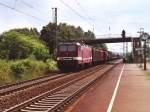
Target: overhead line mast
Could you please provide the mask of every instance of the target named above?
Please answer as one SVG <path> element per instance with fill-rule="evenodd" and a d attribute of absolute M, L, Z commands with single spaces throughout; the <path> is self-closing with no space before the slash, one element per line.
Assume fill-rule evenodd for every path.
<path fill-rule="evenodd" d="M 53 33 L 55 33 L 53 41 L 53 54 L 56 54 L 57 42 L 57 8 L 52 8 L 52 12 L 53 22 L 55 26 L 55 31 L 54 29 L 55 32 Z"/>

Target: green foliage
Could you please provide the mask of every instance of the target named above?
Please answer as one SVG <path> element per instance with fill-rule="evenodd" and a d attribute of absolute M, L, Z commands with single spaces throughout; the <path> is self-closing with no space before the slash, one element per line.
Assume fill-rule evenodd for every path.
<path fill-rule="evenodd" d="M 57 65 L 52 63 L 57 63 L 53 61 L 55 60 L 47 61 L 45 61 L 51 57 L 53 56 L 49 54 L 49 50 L 46 46 L 45 43 L 38 38 L 38 34 L 35 29 L 29 29 L 25 28 L 23 29 L 14 29 L 7 32 L 5 32 L 1 35 L 0 36 L 0 59 L 4 59 L 2 60 L 0 60 L 0 84 L 14 82 L 20 80 L 26 80 L 42 76 L 48 71 L 57 70 Z"/>
<path fill-rule="evenodd" d="M 53 53 L 53 50 L 54 46 L 53 48 L 54 44 L 55 32 L 55 24 L 49 23 L 47 26 L 43 27 L 42 31 L 41 29 L 41 34 L 40 39 L 44 41 L 45 41 L 46 44 L 49 48 L 49 52 L 52 53 Z"/>
<path fill-rule="evenodd" d="M 30 69 L 31 71 L 33 66 L 30 61 L 26 60 L 22 60 L 24 61 L 18 61 L 13 63 L 10 67 L 15 76 L 15 77 L 20 78 L 21 78 L 21 75 L 28 71 L 29 73 Z"/>
<path fill-rule="evenodd" d="M 0 60 L 0 84 L 16 82 L 16 81 L 27 80 L 39 77 L 40 76 L 44 76 L 46 72 L 58 70 L 57 65 L 57 64 L 54 60 L 50 59 L 47 60 L 45 64 L 43 61 L 32 60 L 30 59 L 24 59 L 26 60 L 22 60 L 10 61 Z"/>
<path fill-rule="evenodd" d="M 34 55 L 36 59 L 43 60 L 47 60 L 45 59 L 49 58 L 49 54 L 48 50 L 44 44 L 45 43 L 41 42 L 38 38 L 33 38 L 32 36 L 28 36 L 24 34 L 19 33 L 18 31 L 12 30 L 11 31 L 3 33 L 0 38 L 0 58 L 3 59 L 23 59 L 27 58 L 31 55 Z"/>
<path fill-rule="evenodd" d="M 8 62 L 4 60 L 0 60 L 0 84 L 9 83 L 13 82 L 14 78 L 12 75 L 9 75 L 12 73 L 10 68 L 9 65 L 10 61 L 8 64 Z"/>
<path fill-rule="evenodd" d="M 31 29 L 27 28 L 20 28 L 16 29 L 13 29 L 9 31 L 14 31 L 19 33 L 22 34 L 26 35 L 27 36 L 32 36 L 34 38 L 39 38 L 40 36 L 40 34 L 36 28 L 29 28 Z"/>
<path fill-rule="evenodd" d="M 84 32 L 84 39 L 95 39 L 95 37 L 94 33 L 89 30 L 86 32 Z"/>
<path fill-rule="evenodd" d="M 37 60 L 43 60 L 44 61 L 50 57 L 48 49 L 42 47 L 38 48 L 35 47 L 33 54 Z"/>
<path fill-rule="evenodd" d="M 84 33 L 81 27 L 77 26 L 79 27 L 71 26 L 73 25 L 68 25 L 65 23 L 60 23 L 57 28 L 58 32 L 57 33 L 59 40 L 65 40 L 63 41 L 74 39 L 79 39 L 83 38 L 83 35 Z"/>
<path fill-rule="evenodd" d="M 57 66 L 57 62 L 52 59 L 48 59 L 46 62 L 48 66 L 48 68 L 51 72 L 52 70 L 57 71 L 58 70 Z"/>
<path fill-rule="evenodd" d="M 11 70 L 16 74 L 20 74 L 24 73 L 26 69 L 24 65 L 21 63 L 14 63 L 13 65 L 12 63 Z"/>
<path fill-rule="evenodd" d="M 60 23 L 57 27 L 57 40 L 58 42 L 61 41 L 75 40 L 86 39 L 94 39 L 95 37 L 94 33 L 90 31 L 86 32 L 84 32 L 80 26 L 76 27 L 72 25 L 68 25 L 65 23 Z M 44 26 L 42 30 L 41 31 L 41 36 L 40 38 L 45 41 L 47 45 L 49 48 L 50 53 L 52 53 L 54 49 L 53 50 L 54 46 L 55 35 L 56 29 L 56 25 L 52 23 L 47 24 L 49 25 Z"/>

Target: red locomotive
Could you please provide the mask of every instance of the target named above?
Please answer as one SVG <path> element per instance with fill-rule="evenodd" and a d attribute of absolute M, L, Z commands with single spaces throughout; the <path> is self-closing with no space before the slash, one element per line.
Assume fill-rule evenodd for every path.
<path fill-rule="evenodd" d="M 72 68 L 75 69 L 73 68 L 78 68 L 86 65 L 97 64 L 103 63 L 110 60 L 117 59 L 118 55 L 117 55 L 112 52 L 105 50 L 101 48 L 97 48 L 93 47 L 80 43 L 62 43 L 58 45 L 57 50 L 57 61 L 59 69 L 64 70 L 68 69 L 68 70 Z"/>
<path fill-rule="evenodd" d="M 59 44 L 57 50 L 57 57 L 58 67 L 63 70 L 65 69 L 76 68 L 80 67 L 81 66 L 87 65 L 92 63 L 92 48 L 89 46 L 84 44 L 76 43 L 61 43 L 63 44 Z"/>

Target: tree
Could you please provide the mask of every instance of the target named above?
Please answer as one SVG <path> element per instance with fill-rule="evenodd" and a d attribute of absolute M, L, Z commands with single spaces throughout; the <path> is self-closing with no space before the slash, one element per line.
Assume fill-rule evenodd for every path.
<path fill-rule="evenodd" d="M 44 42 L 45 41 L 46 44 L 49 48 L 49 52 L 52 53 L 53 53 L 54 44 L 55 32 L 55 24 L 51 23 L 49 23 L 46 27 L 45 25 L 41 31 L 41 33 L 40 40 L 41 38 Z"/>
<path fill-rule="evenodd" d="M 37 38 L 41 37 L 40 36 L 40 34 L 36 28 L 29 28 L 31 29 L 25 28 L 16 28 L 18 29 L 13 29 L 9 31 L 15 31 L 19 33 L 23 34 L 27 36 L 31 36 Z"/>
<path fill-rule="evenodd" d="M 95 37 L 94 33 L 89 30 L 88 31 L 84 33 L 84 39 L 95 39 Z"/>
<path fill-rule="evenodd" d="M 57 34 L 59 35 L 57 35 L 60 41 L 61 40 L 67 40 L 71 38 L 71 34 L 66 23 L 60 23 L 57 28 L 58 33 Z"/>
<path fill-rule="evenodd" d="M 80 26 L 76 27 L 72 25 L 68 25 L 65 23 L 60 23 L 57 27 L 57 41 L 62 41 L 64 42 L 70 40 L 77 40 L 86 39 L 84 40 L 89 39 L 95 39 L 95 35 L 92 31 L 88 30 L 87 32 L 84 32 L 82 28 Z M 46 44 L 49 48 L 50 53 L 53 53 L 54 44 L 55 34 L 55 24 L 51 23 L 47 24 L 49 25 L 44 26 L 42 30 L 41 31 L 41 36 L 40 38 L 46 42 Z M 107 46 L 104 44 L 97 44 L 99 45 L 95 45 L 102 48 L 107 49 Z"/>
<path fill-rule="evenodd" d="M 82 39 L 84 35 L 84 32 L 80 26 L 79 26 L 75 29 L 74 33 L 75 32 L 77 40 L 78 39 Z"/>
<path fill-rule="evenodd" d="M 57 40 L 60 41 L 76 40 L 78 40 L 83 39 L 84 36 L 84 39 L 92 39 L 96 37 L 95 36 L 94 33 L 90 31 L 86 32 L 84 32 L 80 26 L 76 27 L 72 25 L 68 25 L 65 23 L 60 23 L 57 27 Z M 46 44 L 49 48 L 50 53 L 52 53 L 54 47 L 55 31 L 56 33 L 55 28 L 55 24 L 51 23 L 47 24 L 49 25 L 44 26 L 42 30 L 41 31 L 41 35 L 40 39 L 44 40 L 46 43 Z"/>
<path fill-rule="evenodd" d="M 44 42 L 42 42 L 37 38 L 33 38 L 32 36 L 28 36 L 24 34 L 20 33 L 19 32 L 14 30 L 10 30 L 10 31 L 3 33 L 0 37 L 0 58 L 3 59 L 22 59 L 27 58 L 32 55 L 33 56 L 37 59 L 42 60 L 44 60 L 49 57 L 49 53 L 48 50 L 44 44 Z"/>

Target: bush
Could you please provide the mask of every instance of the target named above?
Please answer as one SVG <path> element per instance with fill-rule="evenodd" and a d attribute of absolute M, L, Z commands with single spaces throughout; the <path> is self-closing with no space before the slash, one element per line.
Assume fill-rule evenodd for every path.
<path fill-rule="evenodd" d="M 9 83 L 13 82 L 14 80 L 14 79 L 13 75 L 9 75 L 12 74 L 12 72 L 9 66 L 9 63 L 11 63 L 3 60 L 0 60 L 0 84 Z"/>
<path fill-rule="evenodd" d="M 16 74 L 20 74 L 24 73 L 26 69 L 24 65 L 21 63 L 15 63 L 11 65 L 11 70 Z"/>
<path fill-rule="evenodd" d="M 57 62 L 52 59 L 47 59 L 46 64 L 47 62 L 48 68 L 51 72 L 53 70 L 54 71 L 58 70 L 57 66 Z"/>
<path fill-rule="evenodd" d="M 0 60 L 0 84 L 6 83 L 10 83 L 22 80 L 27 80 L 39 77 L 40 76 L 44 76 L 45 74 L 46 73 L 50 71 L 58 70 L 57 67 L 57 63 L 52 59 L 50 59 L 46 60 L 46 62 L 34 60 L 32 59 L 24 59 L 24 60 L 8 61 Z"/>
<path fill-rule="evenodd" d="M 9 59 L 13 60 L 20 59 L 24 59 L 30 57 L 30 55 L 34 55 L 36 59 L 40 60 L 44 60 L 44 61 L 49 58 L 49 51 L 48 49 L 41 40 L 38 39 L 40 38 L 36 38 L 32 36 L 28 36 L 20 33 L 14 30 L 11 30 L 11 31 L 3 33 L 0 38 L 0 49 L 1 47 L 0 54 L 0 58 L 3 59 Z"/>
<path fill-rule="evenodd" d="M 24 60 L 22 61 L 14 62 L 10 67 L 12 71 L 15 76 L 15 77 L 20 78 L 22 77 L 20 76 L 27 72 L 31 70 L 32 70 L 32 66 L 30 62 L 28 60 Z"/>
<path fill-rule="evenodd" d="M 41 60 L 46 61 L 49 57 L 50 59 L 50 56 L 48 52 L 48 50 L 41 48 L 39 48 L 33 51 L 35 52 L 33 54 L 37 60 Z"/>

